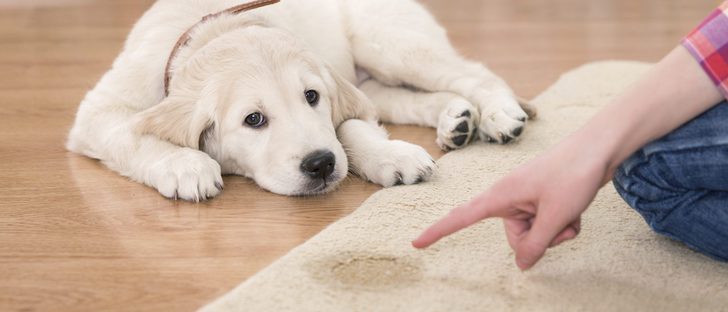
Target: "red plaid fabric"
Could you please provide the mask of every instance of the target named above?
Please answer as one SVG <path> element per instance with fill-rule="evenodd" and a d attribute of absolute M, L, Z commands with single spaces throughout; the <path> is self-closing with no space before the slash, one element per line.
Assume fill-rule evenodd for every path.
<path fill-rule="evenodd" d="M 682 44 L 693 55 L 723 94 L 728 99 L 728 1 L 726 1 L 714 11 L 694 30 L 689 35 L 683 39 Z"/>

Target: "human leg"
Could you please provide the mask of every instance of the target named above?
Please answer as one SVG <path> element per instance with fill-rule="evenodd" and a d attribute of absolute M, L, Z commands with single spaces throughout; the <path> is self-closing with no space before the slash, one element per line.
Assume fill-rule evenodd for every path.
<path fill-rule="evenodd" d="M 721 261 L 728 261 L 728 103 L 723 102 L 664 137 L 649 144 L 629 158 L 618 168 L 613 181 L 619 193 L 631 207 L 637 210 L 656 232 L 685 243 L 692 248 Z"/>

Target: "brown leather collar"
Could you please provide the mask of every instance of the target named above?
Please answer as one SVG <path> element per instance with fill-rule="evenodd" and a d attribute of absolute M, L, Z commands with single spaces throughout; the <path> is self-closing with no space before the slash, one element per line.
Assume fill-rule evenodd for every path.
<path fill-rule="evenodd" d="M 216 18 L 224 14 L 230 14 L 232 15 L 277 3 L 281 0 L 257 0 L 232 7 L 223 11 L 205 16 L 198 22 L 191 27 L 179 38 L 170 54 L 165 68 L 164 79 L 164 88 L 165 96 L 169 96 L 169 85 L 171 78 L 171 64 L 179 49 L 187 44 L 191 38 L 190 34 L 195 27 L 211 19 Z"/>

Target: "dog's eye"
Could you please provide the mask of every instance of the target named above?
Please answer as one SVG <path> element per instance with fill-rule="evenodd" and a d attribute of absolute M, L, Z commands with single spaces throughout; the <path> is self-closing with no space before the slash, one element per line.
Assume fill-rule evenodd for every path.
<path fill-rule="evenodd" d="M 258 112 L 249 115 L 245 118 L 244 123 L 249 126 L 253 128 L 259 128 L 263 126 L 267 123 L 265 116 Z"/>
<path fill-rule="evenodd" d="M 312 106 L 315 106 L 317 103 L 318 105 L 319 98 L 319 94 L 317 91 L 313 90 L 307 90 L 305 93 L 305 97 L 307 102 Z"/>

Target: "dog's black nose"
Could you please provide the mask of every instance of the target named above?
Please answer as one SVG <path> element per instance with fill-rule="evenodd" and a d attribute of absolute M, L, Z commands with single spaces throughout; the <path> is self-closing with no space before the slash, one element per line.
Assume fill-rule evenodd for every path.
<path fill-rule="evenodd" d="M 335 165 L 335 157 L 333 153 L 329 151 L 324 150 L 322 151 L 317 151 L 310 154 L 305 157 L 301 164 L 301 169 L 303 173 L 312 178 L 317 179 L 325 179 L 333 173 Z"/>

